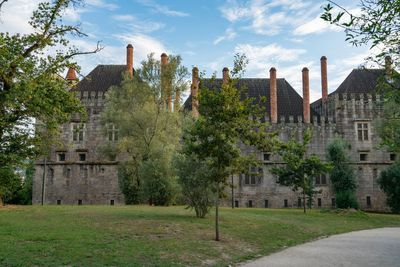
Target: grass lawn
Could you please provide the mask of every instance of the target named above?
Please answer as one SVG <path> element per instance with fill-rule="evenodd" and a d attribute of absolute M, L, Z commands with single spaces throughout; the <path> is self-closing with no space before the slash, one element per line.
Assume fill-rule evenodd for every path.
<path fill-rule="evenodd" d="M 0 266 L 180 266 L 184 265 L 195 266 L 209 265 L 222 266 L 255 258 L 301 243 L 323 236 L 362 229 L 391 226 L 400 226 L 400 216 L 380 214 L 323 212 L 314 210 L 304 215 L 300 209 L 239 209 L 221 208 L 221 242 L 214 241 L 214 216 L 203 219 L 196 219 L 193 212 L 180 207 L 116 206 L 13 206 L 0 208 Z"/>

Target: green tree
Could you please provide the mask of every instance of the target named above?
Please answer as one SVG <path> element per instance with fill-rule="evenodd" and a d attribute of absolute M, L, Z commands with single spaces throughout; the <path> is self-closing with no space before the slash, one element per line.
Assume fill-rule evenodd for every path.
<path fill-rule="evenodd" d="M 301 193 L 303 197 L 303 205 L 304 213 L 306 213 L 306 196 L 309 200 L 309 206 L 311 207 L 313 196 L 320 191 L 314 189 L 314 178 L 319 175 L 328 171 L 330 167 L 328 163 L 324 163 L 316 155 L 307 155 L 307 148 L 311 140 L 312 136 L 310 129 L 307 129 L 304 133 L 302 142 L 299 142 L 293 138 L 287 142 L 283 142 L 278 146 L 277 152 L 282 158 L 284 165 L 271 168 L 271 173 L 277 176 L 279 184 L 292 187 L 293 192 L 301 189 Z"/>
<path fill-rule="evenodd" d="M 388 205 L 394 213 L 400 213 L 400 164 L 398 161 L 392 165 L 387 169 L 381 172 L 380 176 L 378 180 L 378 183 L 380 187 L 385 193 L 387 197 L 387 203 Z"/>
<path fill-rule="evenodd" d="M 109 144 L 107 148 L 109 154 L 119 155 L 122 163 L 119 169 L 119 174 L 121 189 L 128 204 L 132 204 L 147 201 L 152 204 L 161 205 L 166 205 L 172 202 L 176 183 L 175 175 L 173 171 L 172 158 L 180 144 L 181 128 L 181 113 L 167 110 L 166 101 L 166 96 L 174 92 L 183 92 L 187 86 L 184 78 L 187 74 L 187 70 L 181 65 L 181 58 L 177 56 L 170 56 L 169 64 L 162 67 L 160 61 L 154 59 L 154 55 L 149 55 L 147 61 L 142 62 L 142 68 L 135 71 L 134 77 L 126 76 L 120 86 L 112 87 L 107 94 L 105 111 L 101 114 L 105 132 L 109 130 L 110 124 L 118 130 L 118 141 Z"/>
<path fill-rule="evenodd" d="M 175 157 L 174 163 L 177 173 L 179 183 L 181 187 L 184 200 L 188 207 L 195 210 L 196 217 L 203 218 L 208 214 L 213 204 L 214 192 L 213 186 L 210 182 L 212 174 L 208 168 L 208 166 L 204 161 L 200 161 L 195 155 L 187 156 L 184 154 L 177 154 Z"/>
<path fill-rule="evenodd" d="M 327 148 L 327 152 L 328 160 L 331 161 L 333 167 L 330 173 L 330 179 L 332 183 L 334 191 L 336 195 L 336 206 L 339 208 L 358 208 L 358 206 L 355 194 L 356 188 L 356 184 L 354 172 L 353 168 L 349 164 L 349 159 L 347 155 L 350 146 L 345 140 L 341 139 L 335 139 L 329 144 Z"/>
<path fill-rule="evenodd" d="M 271 139 L 267 137 L 267 123 L 263 122 L 265 111 L 260 104 L 252 98 L 241 99 L 241 94 L 245 95 L 245 87 L 240 90 L 236 86 L 239 77 L 243 74 L 244 68 L 247 63 L 247 58 L 243 55 L 236 55 L 233 70 L 231 73 L 232 78 L 221 86 L 211 81 L 212 88 L 206 88 L 200 83 L 201 87 L 199 97 L 199 116 L 192 126 L 185 130 L 184 137 L 184 144 L 183 153 L 190 158 L 198 159 L 206 165 L 211 174 L 209 182 L 213 187 L 215 191 L 215 229 L 216 231 L 215 240 L 219 242 L 219 200 L 227 183 L 227 178 L 232 172 L 232 171 L 237 164 L 249 156 L 243 153 L 239 147 L 240 144 L 265 148 Z"/>
<path fill-rule="evenodd" d="M 13 198 L 18 190 L 20 190 L 22 181 L 21 182 L 21 177 L 17 174 L 14 168 L 9 166 L 1 166 L 0 169 L 0 205 L 5 205 L 9 200 Z"/>
<path fill-rule="evenodd" d="M 75 95 L 67 91 L 68 85 L 66 81 L 59 76 L 67 67 L 76 65 L 72 60 L 75 56 L 100 51 L 100 46 L 90 52 L 83 52 L 69 45 L 68 36 L 84 36 L 77 26 L 65 25 L 61 19 L 66 9 L 72 5 L 79 4 L 79 1 L 65 0 L 57 0 L 55 1 L 39 3 L 38 7 L 34 12 L 29 22 L 33 31 L 28 34 L 11 34 L 7 32 L 0 32 L 0 166 L 3 174 L 11 173 L 29 157 L 37 156 L 42 150 L 43 140 L 58 133 L 60 124 L 68 121 L 71 113 L 84 111 Z M 1 1 L 2 12 L 6 7 L 5 1 Z M 14 176 L 10 175 L 9 179 L 12 180 Z M 54 51 L 57 46 L 58 50 Z"/>

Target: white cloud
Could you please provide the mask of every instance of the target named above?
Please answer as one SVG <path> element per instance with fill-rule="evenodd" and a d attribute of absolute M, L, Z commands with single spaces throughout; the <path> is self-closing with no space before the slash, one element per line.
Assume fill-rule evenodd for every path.
<path fill-rule="evenodd" d="M 155 12 L 163 14 L 167 16 L 185 17 L 190 15 L 187 13 L 170 9 L 168 6 L 158 4 L 151 0 L 136 0 L 141 4 L 146 6 L 152 8 Z"/>
<path fill-rule="evenodd" d="M 131 43 L 134 47 L 134 64 L 136 67 L 140 66 L 140 62 L 146 59 L 148 54 L 154 53 L 157 59 L 163 52 L 169 54 L 169 52 L 164 45 L 158 40 L 154 38 L 147 35 L 138 33 L 132 34 L 119 34 L 113 35 L 118 39 L 124 44 Z M 124 51 L 120 53 L 124 58 L 125 54 Z M 124 62 L 126 61 L 121 61 Z"/>
<path fill-rule="evenodd" d="M 0 26 L 2 32 L 10 32 L 11 34 L 20 33 L 24 34 L 25 33 L 29 33 L 33 31 L 32 27 L 28 23 L 33 11 L 37 6 L 40 1 L 38 0 L 14 0 L 11 2 L 7 2 L 3 5 L 1 14 L 0 15 Z"/>
<path fill-rule="evenodd" d="M 224 35 L 220 36 L 213 41 L 214 45 L 216 45 L 221 42 L 225 40 L 231 40 L 235 38 L 237 34 L 232 28 L 228 28 L 227 30 L 226 28 Z"/>
<path fill-rule="evenodd" d="M 135 17 L 131 15 L 127 14 L 122 14 L 118 15 L 115 15 L 112 17 L 113 19 L 118 21 L 127 22 L 135 20 Z"/>
<path fill-rule="evenodd" d="M 321 33 L 327 31 L 339 31 L 343 30 L 339 27 L 332 25 L 327 22 L 323 20 L 318 16 L 310 21 L 307 22 L 301 25 L 294 29 L 293 34 L 296 35 L 306 35 L 316 33 Z"/>
<path fill-rule="evenodd" d="M 293 49 L 285 48 L 277 44 L 273 43 L 265 46 L 254 46 L 250 44 L 238 44 L 235 48 L 235 53 L 245 53 L 249 60 L 248 70 L 263 70 L 264 72 L 268 65 L 275 64 L 282 62 L 292 62 L 298 60 L 300 55 L 306 53 L 306 50 L 302 49 Z"/>
<path fill-rule="evenodd" d="M 118 8 L 119 7 L 115 4 L 107 3 L 106 1 L 102 0 L 85 0 L 85 4 L 96 7 L 103 8 L 110 10 L 114 10 Z"/>
<path fill-rule="evenodd" d="M 271 36 L 280 33 L 285 26 L 295 26 L 308 19 L 311 13 L 315 13 L 317 9 L 314 7 L 310 8 L 312 2 L 308 1 L 288 0 L 275 0 L 271 1 L 261 0 L 251 0 L 244 2 L 239 2 L 236 0 L 227 0 L 225 4 L 219 8 L 223 17 L 231 22 L 246 21 L 250 22 L 244 29 L 249 29 L 258 34 Z"/>

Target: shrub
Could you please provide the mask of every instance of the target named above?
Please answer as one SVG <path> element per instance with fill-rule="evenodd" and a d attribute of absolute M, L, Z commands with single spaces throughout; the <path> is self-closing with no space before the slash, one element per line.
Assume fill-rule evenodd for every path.
<path fill-rule="evenodd" d="M 380 176 L 378 180 L 378 183 L 381 189 L 386 193 L 387 197 L 387 205 L 391 208 L 392 212 L 396 213 L 400 213 L 400 162 L 396 162 L 396 163 L 392 165 L 387 169 L 381 172 Z"/>

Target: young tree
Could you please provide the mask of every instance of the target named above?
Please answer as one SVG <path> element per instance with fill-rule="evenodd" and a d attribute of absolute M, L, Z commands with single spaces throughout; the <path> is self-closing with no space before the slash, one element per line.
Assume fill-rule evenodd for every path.
<path fill-rule="evenodd" d="M 214 196 L 213 192 L 214 190 L 213 186 L 210 182 L 212 175 L 207 165 L 204 161 L 200 161 L 195 155 L 188 156 L 184 154 L 177 154 L 175 158 L 174 163 L 178 177 L 178 181 L 181 187 L 184 200 L 190 209 L 195 209 L 196 217 L 200 218 L 204 218 L 209 212 L 213 204 L 213 200 Z"/>
<path fill-rule="evenodd" d="M 268 124 L 263 121 L 265 113 L 260 103 L 255 103 L 255 99 L 249 98 L 241 99 L 241 95 L 246 93 L 236 88 L 237 81 L 243 71 L 247 61 L 244 56 L 236 55 L 234 68 L 231 74 L 233 78 L 220 86 L 211 82 L 212 88 L 201 87 L 199 97 L 199 116 L 192 126 L 185 130 L 184 137 L 184 144 L 183 153 L 190 158 L 195 158 L 206 164 L 207 168 L 211 174 L 209 182 L 213 187 L 215 191 L 215 229 L 216 231 L 215 240 L 219 242 L 219 200 L 227 183 L 227 178 L 231 173 L 234 166 L 248 156 L 243 154 L 238 145 L 241 144 L 259 147 L 265 147 L 272 139 L 266 138 L 267 134 L 266 129 Z"/>
<path fill-rule="evenodd" d="M 299 142 L 293 138 L 286 143 L 282 142 L 278 147 L 277 152 L 282 158 L 284 165 L 273 167 L 270 172 L 278 177 L 277 181 L 279 184 L 292 187 L 293 192 L 301 189 L 301 193 L 303 197 L 303 205 L 304 213 L 306 213 L 306 197 L 308 197 L 311 208 L 312 199 L 315 194 L 320 192 L 315 190 L 314 185 L 314 178 L 319 175 L 328 171 L 330 167 L 328 163 L 322 162 L 317 156 L 313 155 L 307 156 L 307 147 L 311 140 L 312 134 L 308 128 L 304 133 L 302 142 Z"/>
<path fill-rule="evenodd" d="M 347 155 L 348 150 L 350 146 L 347 142 L 342 139 L 335 139 L 328 145 L 327 150 L 328 160 L 331 161 L 333 167 L 330 173 L 330 179 L 332 183 L 334 191 L 336 195 L 336 206 L 339 208 L 358 208 L 357 200 L 355 195 L 356 187 L 355 177 L 353 168 L 349 164 L 349 159 Z"/>
<path fill-rule="evenodd" d="M 102 122 L 106 132 L 112 126 L 118 130 L 118 140 L 114 145 L 110 144 L 114 155 L 119 153 L 122 163 L 119 169 L 119 174 L 121 189 L 125 196 L 127 203 L 132 204 L 147 201 L 151 204 L 162 205 L 167 205 L 173 200 L 175 179 L 172 166 L 172 158 L 179 145 L 181 133 L 181 113 L 168 110 L 165 97 L 172 92 L 183 92 L 186 88 L 186 83 L 184 79 L 188 72 L 181 64 L 181 58 L 172 56 L 168 65 L 162 67 L 160 61 L 154 59 L 153 55 L 149 55 L 148 60 L 142 63 L 142 68 L 135 71 L 133 78 L 126 76 L 121 85 L 110 89 L 107 94 L 106 107 L 102 115 Z"/>
<path fill-rule="evenodd" d="M 34 31 L 30 34 L 11 34 L 7 32 L 0 32 L 0 163 L 0 167 L 3 171 L 13 169 L 27 158 L 37 155 L 40 151 L 42 141 L 46 138 L 57 134 L 61 123 L 68 121 L 71 113 L 84 111 L 75 95 L 67 91 L 68 83 L 58 75 L 71 66 L 78 67 L 72 60 L 75 56 L 90 53 L 94 53 L 100 50 L 99 46 L 91 52 L 83 52 L 69 45 L 68 36 L 75 36 L 82 37 L 84 35 L 77 26 L 65 25 L 62 20 L 62 16 L 67 8 L 79 2 L 71 0 L 57 0 L 49 2 L 41 2 L 33 14 L 29 23 Z M 6 6 L 6 1 L 1 1 L 2 11 Z M 35 131 L 34 122 L 41 124 L 37 125 L 40 131 Z M 54 51 L 57 46 L 58 50 Z"/>
<path fill-rule="evenodd" d="M 398 161 L 392 165 L 387 169 L 381 172 L 380 176 L 378 180 L 378 183 L 380 187 L 385 193 L 387 197 L 387 203 L 388 205 L 394 213 L 400 213 L 400 164 Z"/>

